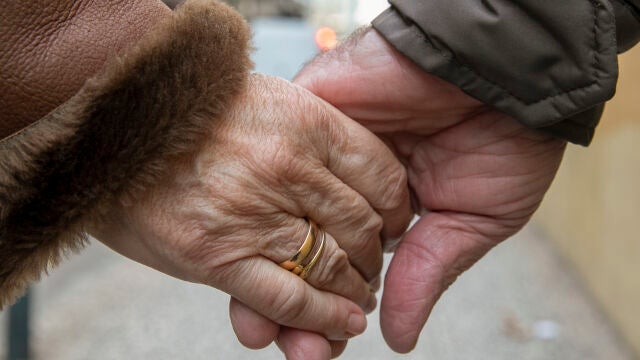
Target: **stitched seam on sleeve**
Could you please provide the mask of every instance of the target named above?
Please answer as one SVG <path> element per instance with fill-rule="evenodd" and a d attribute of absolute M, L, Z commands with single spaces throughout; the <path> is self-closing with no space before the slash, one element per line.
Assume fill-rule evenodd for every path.
<path fill-rule="evenodd" d="M 599 5 L 592 1 L 587 0 L 590 4 L 593 10 L 593 25 L 592 29 L 593 39 L 593 56 L 590 66 L 593 70 L 592 75 L 594 79 L 590 83 L 566 90 L 560 89 L 563 92 L 551 94 L 541 99 L 532 102 L 528 102 L 517 95 L 506 87 L 478 73 L 468 65 L 460 62 L 456 59 L 454 55 L 450 56 L 435 47 L 424 31 L 419 30 L 416 24 L 412 21 L 414 25 L 409 27 L 409 30 L 421 39 L 426 44 L 439 55 L 445 59 L 452 62 L 457 66 L 467 70 L 477 77 L 502 90 L 514 99 L 527 106 L 532 106 L 547 100 L 570 94 L 577 91 L 586 89 L 597 84 L 597 66 L 599 65 L 598 52 L 597 24 L 598 20 L 597 15 L 597 8 Z"/>

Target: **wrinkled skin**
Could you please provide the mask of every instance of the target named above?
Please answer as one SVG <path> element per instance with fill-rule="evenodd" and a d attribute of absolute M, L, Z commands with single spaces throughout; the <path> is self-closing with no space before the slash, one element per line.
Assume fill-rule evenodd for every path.
<path fill-rule="evenodd" d="M 541 202 L 559 166 L 566 143 L 539 131 L 526 128 L 511 118 L 476 101 L 454 86 L 423 71 L 394 49 L 374 30 L 370 29 L 354 36 L 336 50 L 322 54 L 307 65 L 294 81 L 307 88 L 371 130 L 393 148 L 397 156 L 407 167 L 409 182 L 418 203 L 425 211 L 415 226 L 407 232 L 397 247 L 387 274 L 381 304 L 381 326 L 384 337 L 393 350 L 404 353 L 412 350 L 433 307 L 444 291 L 466 270 L 497 244 L 519 231 L 528 221 Z M 289 359 L 303 359 L 302 351 L 325 354 L 337 345 L 317 335 L 300 330 L 287 329 L 279 334 L 277 341 Z M 243 312 L 242 316 L 233 316 L 236 327 L 268 323 L 267 319 L 253 312 Z M 343 350 L 339 349 L 331 354 L 336 357 Z"/>
<path fill-rule="evenodd" d="M 160 185 L 144 193 L 141 200 L 131 204 L 118 204 L 107 216 L 108 220 L 91 233 L 113 249 L 134 260 L 181 279 L 210 285 L 228 293 L 271 322 L 261 330 L 268 334 L 278 324 L 320 334 L 339 343 L 364 331 L 366 324 L 365 311 L 372 311 L 376 304 L 373 287 L 382 265 L 381 235 L 395 238 L 404 232 L 412 216 L 405 169 L 385 144 L 368 131 L 301 87 L 274 78 L 253 75 L 245 92 L 234 103 L 224 117 L 213 122 L 207 142 L 198 152 L 176 162 L 171 176 Z M 308 226 L 305 217 L 315 221 L 328 234 L 324 255 L 305 281 L 276 265 L 295 254 L 307 234 Z M 244 345 L 255 346 L 248 340 Z"/>

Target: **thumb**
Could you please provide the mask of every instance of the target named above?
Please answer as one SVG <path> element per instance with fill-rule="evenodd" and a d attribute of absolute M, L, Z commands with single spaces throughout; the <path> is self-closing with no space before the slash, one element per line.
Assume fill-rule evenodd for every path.
<path fill-rule="evenodd" d="M 334 91 L 341 91 L 341 87 L 346 84 L 343 81 L 348 74 L 349 63 L 341 62 L 335 57 L 332 51 L 318 55 L 315 59 L 306 64 L 294 78 L 293 83 L 302 86 L 314 94 L 326 100 L 331 103 L 331 100 L 335 100 L 339 97 L 332 95 Z"/>
<path fill-rule="evenodd" d="M 294 77 L 293 82 L 306 88 L 318 96 L 328 101 L 338 108 L 341 103 L 349 104 L 354 96 L 358 99 L 360 93 L 372 86 L 383 85 L 388 79 L 387 73 L 396 78 L 397 73 L 389 69 L 394 69 L 397 62 L 395 51 L 375 30 L 369 28 L 365 30 L 356 32 L 336 48 L 322 53 L 305 65 L 301 71 Z"/>
<path fill-rule="evenodd" d="M 474 230 L 473 222 L 484 221 L 482 217 L 452 213 L 432 213 L 425 214 L 404 237 L 395 252 L 386 276 L 381 305 L 381 329 L 387 343 L 395 352 L 406 353 L 413 349 L 434 305 L 442 294 L 455 280 L 463 272 L 490 250 L 495 243 Z"/>

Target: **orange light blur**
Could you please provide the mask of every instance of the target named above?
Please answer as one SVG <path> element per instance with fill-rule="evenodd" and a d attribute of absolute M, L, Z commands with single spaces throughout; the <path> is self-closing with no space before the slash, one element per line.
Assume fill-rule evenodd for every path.
<path fill-rule="evenodd" d="M 332 29 L 328 27 L 321 27 L 316 31 L 315 38 L 316 43 L 319 48 L 323 51 L 327 51 L 335 48 L 338 42 L 336 32 Z"/>

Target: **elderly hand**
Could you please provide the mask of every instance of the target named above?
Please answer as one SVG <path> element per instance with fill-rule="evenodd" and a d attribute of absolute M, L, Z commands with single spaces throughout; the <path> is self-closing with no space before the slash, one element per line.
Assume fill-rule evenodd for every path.
<path fill-rule="evenodd" d="M 415 346 L 419 333 L 436 301 L 454 280 L 494 246 L 514 234 L 525 225 L 537 208 L 550 185 L 562 158 L 565 142 L 538 131 L 526 128 L 511 118 L 477 102 L 452 85 L 427 74 L 398 52 L 371 28 L 337 50 L 323 55 L 307 66 L 296 81 L 392 143 L 398 155 L 408 167 L 409 181 L 420 203 L 427 211 L 398 246 L 386 277 L 381 307 L 381 326 L 387 343 L 396 351 L 408 352 Z"/>
<path fill-rule="evenodd" d="M 456 87 L 424 72 L 385 41 L 375 30 L 370 29 L 356 35 L 337 49 L 321 55 L 305 67 L 295 80 L 377 134 L 395 149 L 396 154 L 408 168 L 409 182 L 421 207 L 426 209 L 425 213 L 397 247 L 386 277 L 381 307 L 381 325 L 384 337 L 393 350 L 407 353 L 413 348 L 434 304 L 455 279 L 497 244 L 514 234 L 527 222 L 540 203 L 554 176 L 562 158 L 565 142 L 538 131 L 526 128 L 507 116 L 491 109 L 466 95 Z M 316 336 L 290 330 L 278 339 L 282 348 L 291 349 L 319 341 Z M 257 317 L 246 316 L 236 321 L 248 325 L 261 322 Z"/>
<path fill-rule="evenodd" d="M 91 233 L 100 240 L 123 255 L 175 277 L 212 286 L 224 291 L 274 323 L 318 333 L 329 339 L 342 341 L 363 332 L 366 326 L 365 311 L 373 310 L 376 303 L 370 282 L 375 282 L 381 268 L 381 237 L 398 237 L 404 232 L 412 216 L 405 170 L 386 146 L 372 134 L 302 88 L 274 78 L 253 75 L 245 92 L 228 111 L 225 117 L 212 124 L 208 143 L 197 153 L 175 164 L 174 174 L 161 185 L 149 190 L 137 204 L 119 204 L 108 216 L 109 221 Z M 307 235 L 308 225 L 306 218 L 314 221 L 327 233 L 325 250 L 306 281 L 277 265 L 296 252 Z"/>

